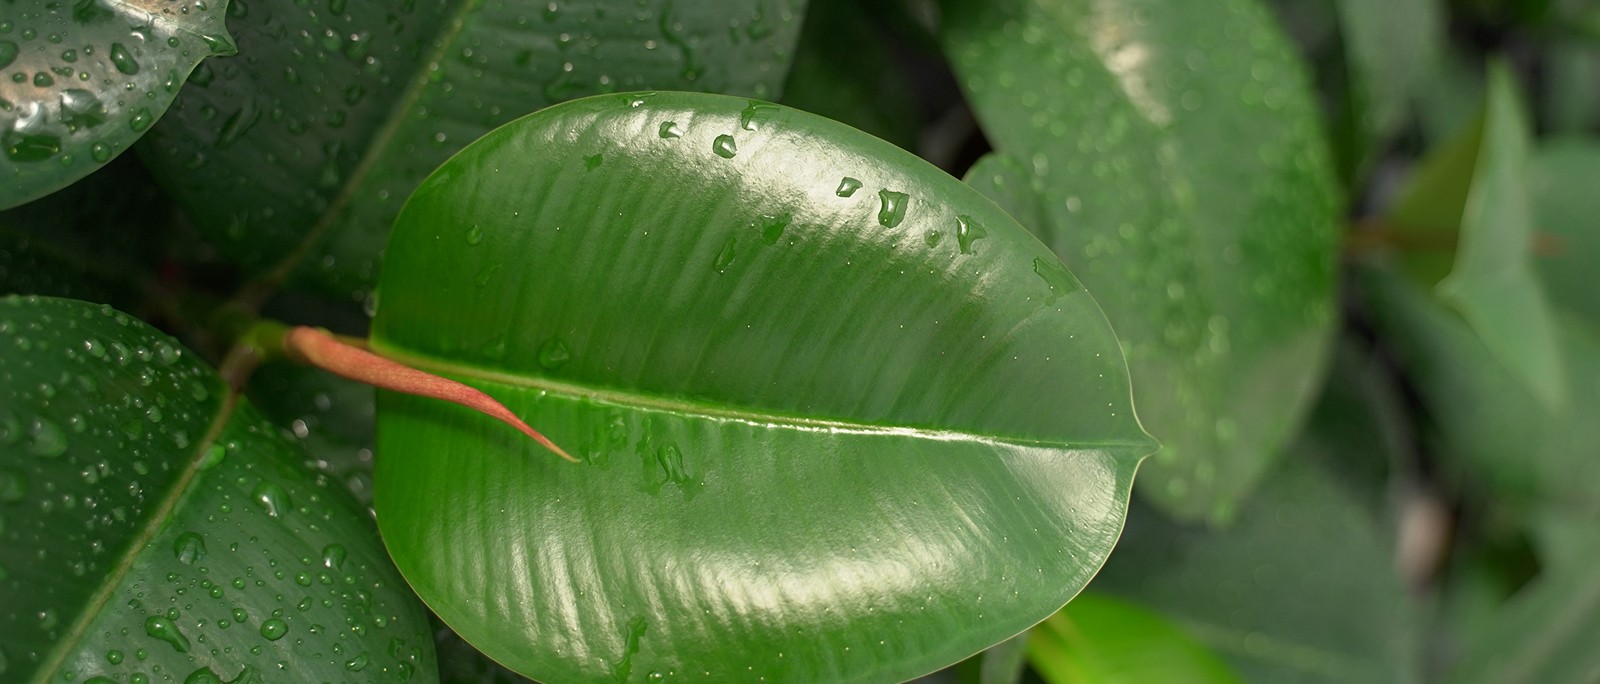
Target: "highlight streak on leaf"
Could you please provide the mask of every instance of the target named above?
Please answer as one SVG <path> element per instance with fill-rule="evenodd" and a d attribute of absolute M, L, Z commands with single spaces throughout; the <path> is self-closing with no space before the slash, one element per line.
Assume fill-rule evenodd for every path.
<path fill-rule="evenodd" d="M 318 367 L 346 378 L 384 389 L 443 400 L 475 410 L 512 426 L 562 458 L 573 462 L 577 460 L 536 430 L 532 428 L 495 399 L 476 389 L 461 383 L 415 369 L 341 341 L 326 331 L 300 326 L 290 330 L 285 337 L 284 346 L 290 357 L 300 362 Z"/>

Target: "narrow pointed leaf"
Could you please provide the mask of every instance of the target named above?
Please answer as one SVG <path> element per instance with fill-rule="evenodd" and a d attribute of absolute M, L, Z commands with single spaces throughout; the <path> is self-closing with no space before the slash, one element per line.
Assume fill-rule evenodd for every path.
<path fill-rule="evenodd" d="M 1292 48 L 1259 3 L 1249 0 L 1205 4 L 1176 0 L 946 0 L 942 30 L 946 50 L 996 154 L 969 171 L 967 179 L 1032 228 L 1076 272 L 1104 306 L 1128 357 L 1142 419 L 1164 446 L 1143 472 L 1141 492 L 1180 517 L 1227 520 L 1297 429 L 1320 381 L 1333 320 L 1337 206 L 1331 188 L 1332 176 L 1310 91 Z"/>
<path fill-rule="evenodd" d="M 191 681 L 392 681 L 434 677 L 432 639 L 423 610 L 390 564 L 367 516 L 344 492 L 303 466 L 299 451 L 246 403 L 235 403 L 216 374 L 170 338 L 108 307 L 58 299 L 6 298 L 0 306 L 0 514 L 6 523 L 0 532 L 1 678 L 8 682 Z"/>
<path fill-rule="evenodd" d="M 207 56 L 232 54 L 235 50 L 224 23 L 228 0 L 159 0 L 135 2 L 16 0 L 7 4 L 0 28 L 0 127 L 0 210 L 13 207 L 68 185 L 95 170 L 130 147 L 163 114 L 194 67 Z"/>
<path fill-rule="evenodd" d="M 204 85 L 188 89 L 144 147 L 144 156 L 161 174 L 177 199 L 230 256 L 255 274 L 296 275 L 302 285 L 344 298 L 371 289 L 390 225 L 405 199 L 438 164 L 490 129 L 553 103 L 589 94 L 660 88 L 777 97 L 798 34 L 804 0 L 721 0 L 713 2 L 590 0 L 479 2 L 472 0 L 421 0 L 403 3 L 334 1 L 310 3 L 252 2 L 231 21 L 242 53 L 233 63 L 202 70 Z"/>
<path fill-rule="evenodd" d="M 1470 128 L 1426 164 L 1390 214 L 1394 229 L 1414 243 L 1405 247 L 1424 252 L 1411 267 L 1426 280 L 1442 256 L 1449 255 L 1449 274 L 1437 282 L 1440 297 L 1463 316 L 1500 362 L 1544 404 L 1556 410 L 1566 403 L 1567 388 L 1552 310 L 1533 268 L 1534 212 L 1529 196 L 1530 133 L 1509 68 L 1501 62 L 1490 67 L 1484 111 L 1475 128 Z"/>
<path fill-rule="evenodd" d="M 883 681 L 923 675 L 1013 636 L 1058 609 L 1090 578 L 1118 536 L 1134 467 L 1153 446 L 1133 415 L 1125 367 L 1110 329 L 1091 297 L 1042 244 L 977 193 L 908 153 L 846 126 L 777 105 L 718 96 L 662 93 L 604 96 L 556 106 L 497 130 L 442 166 L 409 201 L 391 240 L 371 346 L 388 357 L 480 387 L 583 460 L 579 465 L 550 458 L 521 436 L 457 407 L 380 391 L 376 485 L 379 524 L 402 572 L 442 619 L 485 653 L 537 680 L 567 681 L 685 676 L 747 681 Z"/>

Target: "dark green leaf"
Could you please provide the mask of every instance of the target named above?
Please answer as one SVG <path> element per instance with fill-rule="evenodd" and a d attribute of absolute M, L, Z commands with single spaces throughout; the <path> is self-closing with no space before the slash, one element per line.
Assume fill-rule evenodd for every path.
<path fill-rule="evenodd" d="M 799 31 L 804 0 L 730 0 L 695 2 L 612 0 L 475 2 L 468 0 L 420 0 L 416 2 L 251 2 L 232 13 L 242 55 L 232 63 L 202 70 L 201 87 L 189 87 L 144 147 L 145 155 L 180 202 L 229 254 L 254 271 L 285 277 L 291 272 L 326 293 L 358 296 L 374 282 L 381 252 L 394 217 L 417 184 L 450 155 L 496 126 L 555 102 L 589 94 L 653 88 L 716 91 L 770 98 L 777 96 Z"/>
<path fill-rule="evenodd" d="M 845 123 L 909 150 L 916 150 L 920 125 L 915 93 L 890 48 L 892 40 L 885 28 L 874 23 L 874 12 L 854 0 L 811 0 L 792 68 L 784 88 L 783 103 Z"/>
<path fill-rule="evenodd" d="M 247 404 L 234 402 L 217 376 L 171 339 L 108 307 L 56 299 L 0 298 L 0 467 L 0 590 L 1 676 L 18 682 L 75 681 L 315 681 L 431 679 L 435 671 L 431 636 L 421 607 L 390 564 L 365 514 L 340 489 L 302 467 L 299 452 Z"/>
<path fill-rule="evenodd" d="M 1595 638 L 1600 632 L 1600 573 L 1595 572 L 1596 562 L 1600 560 L 1600 547 L 1591 547 L 1582 560 L 1545 574 L 1523 590 L 1497 615 L 1495 620 L 1470 638 L 1465 645 L 1465 657 L 1444 681 L 1451 683 L 1540 684 L 1555 682 L 1593 682 L 1600 677 L 1600 649 L 1595 649 Z"/>
<path fill-rule="evenodd" d="M 1375 412 L 1391 401 L 1374 398 L 1383 386 L 1360 381 L 1355 368 L 1336 366 L 1330 388 L 1318 405 L 1308 430 L 1243 509 L 1231 529 L 1211 530 L 1169 522 L 1148 507 L 1134 506 L 1124 538 L 1090 589 L 1123 596 L 1159 612 L 1227 659 L 1248 682 L 1414 682 L 1419 678 L 1418 645 L 1409 593 L 1395 570 L 1394 538 L 1372 512 L 1383 494 L 1373 491 L 1368 467 L 1349 468 L 1350 461 L 1383 456 L 1396 442 L 1383 428 L 1386 417 Z M 1365 422 L 1351 420 L 1365 409 Z"/>
<path fill-rule="evenodd" d="M 235 50 L 223 22 L 228 0 L 156 0 L 142 2 L 11 0 L 0 24 L 0 121 L 0 210 L 13 207 L 51 192 L 82 178 L 128 148 L 162 115 L 193 68 L 207 56 L 232 54 Z"/>
<path fill-rule="evenodd" d="M 1359 178 L 1383 145 L 1407 121 L 1422 81 L 1434 71 L 1444 33 L 1441 0 L 1336 0 L 1345 66 L 1348 75 L 1347 93 L 1349 107 L 1341 124 L 1350 127 L 1354 146 L 1351 158 L 1347 160 L 1348 177 Z"/>
<path fill-rule="evenodd" d="M 1231 684 L 1241 681 L 1218 656 L 1194 641 L 1188 634 L 1159 615 L 1127 601 L 1093 593 L 1078 596 L 1062 610 L 1032 629 L 1028 645 L 1028 661 L 1048 684 L 1136 684 L 1146 682 L 1173 682 Z"/>
<path fill-rule="evenodd" d="M 485 653 L 533 678 L 550 681 L 675 676 L 837 682 L 906 679 L 955 662 L 1020 632 L 1055 611 L 1090 578 L 1117 538 L 1135 465 L 1154 446 L 1133 417 L 1125 366 L 1110 328 L 1092 299 L 1045 246 L 973 190 L 908 153 L 849 127 L 777 105 L 718 96 L 662 93 L 605 96 L 553 107 L 488 135 L 440 168 L 407 203 L 391 242 L 371 344 L 385 355 L 478 385 L 585 461 L 563 463 L 516 433 L 455 407 L 380 391 L 376 485 L 379 525 L 400 568 L 442 619 Z"/>
<path fill-rule="evenodd" d="M 982 160 L 967 178 L 1039 234 L 1085 282 L 1107 311 L 1130 362 L 1140 417 L 1164 445 L 1141 476 L 1141 492 L 1183 518 L 1228 519 L 1297 429 L 1320 381 L 1332 325 L 1337 211 L 1324 144 L 1300 64 L 1267 13 L 1252 0 L 1205 4 L 1176 0 L 997 0 L 948 0 L 943 25 L 945 45 L 989 139 L 1006 162 Z"/>

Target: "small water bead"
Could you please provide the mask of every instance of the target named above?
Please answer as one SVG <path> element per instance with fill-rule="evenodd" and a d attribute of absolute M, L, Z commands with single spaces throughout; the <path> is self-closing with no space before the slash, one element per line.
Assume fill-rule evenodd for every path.
<path fill-rule="evenodd" d="M 479 225 L 473 224 L 468 230 L 466 234 L 466 243 L 473 246 L 480 244 L 483 240 L 483 230 Z"/>
<path fill-rule="evenodd" d="M 909 202 L 909 194 L 885 189 L 879 191 L 880 207 L 877 217 L 879 223 L 885 227 L 892 228 L 897 227 L 904 219 Z"/>
<path fill-rule="evenodd" d="M 972 254 L 974 250 L 973 243 L 980 239 L 988 236 L 987 231 L 969 216 L 960 214 L 957 218 L 957 237 L 960 250 L 962 254 Z"/>
<path fill-rule="evenodd" d="M 737 147 L 733 136 L 726 134 L 722 134 L 715 139 L 712 146 L 714 153 L 720 157 L 727 159 L 731 159 L 737 155 Z"/>
<path fill-rule="evenodd" d="M 190 646 L 190 642 L 186 636 L 182 634 L 171 618 L 164 615 L 156 615 L 148 617 L 145 623 L 145 630 L 146 634 L 167 643 L 180 653 L 187 652 Z"/>
<path fill-rule="evenodd" d="M 288 631 L 288 625 L 284 620 L 277 618 L 270 618 L 262 623 L 259 631 L 262 637 L 270 641 L 276 641 L 284 637 Z"/>
<path fill-rule="evenodd" d="M 683 131 L 675 121 L 666 121 L 661 123 L 658 129 L 658 134 L 660 138 L 667 139 L 674 139 L 679 138 L 683 135 Z"/>
<path fill-rule="evenodd" d="M 553 371 L 559 369 L 571 360 L 571 354 L 569 349 L 563 341 L 558 338 L 551 338 L 543 343 L 537 351 L 537 361 L 542 368 Z"/>
<path fill-rule="evenodd" d="M 850 177 L 843 177 L 835 190 L 837 196 L 846 198 L 850 197 L 858 190 L 862 187 L 861 181 Z"/>

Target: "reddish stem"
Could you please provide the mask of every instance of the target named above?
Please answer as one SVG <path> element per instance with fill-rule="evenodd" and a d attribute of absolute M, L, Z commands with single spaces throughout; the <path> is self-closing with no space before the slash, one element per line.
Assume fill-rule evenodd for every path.
<path fill-rule="evenodd" d="M 577 460 L 527 424 L 491 396 L 464 384 L 409 367 L 342 341 L 325 331 L 302 326 L 290 330 L 284 338 L 284 348 L 291 358 L 358 382 L 398 392 L 439 399 L 473 409 L 514 427 L 560 457 L 573 462 Z"/>

